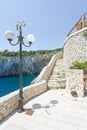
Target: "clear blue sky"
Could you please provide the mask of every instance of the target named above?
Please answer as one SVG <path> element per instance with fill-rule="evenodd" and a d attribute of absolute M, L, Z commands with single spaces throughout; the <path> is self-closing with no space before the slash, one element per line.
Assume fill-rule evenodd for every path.
<path fill-rule="evenodd" d="M 15 26 L 17 21 L 22 21 L 25 17 L 26 21 L 26 26 L 23 30 L 23 34 L 26 40 L 26 35 L 31 33 L 35 35 L 36 40 L 34 44 L 29 48 L 27 48 L 23 47 L 23 50 L 39 50 L 50 49 L 54 49 L 58 48 L 63 47 L 63 43 L 67 36 L 67 34 L 80 17 L 80 15 L 86 12 L 87 10 L 87 1 L 85 0 L 0 0 L 0 51 L 7 49 L 10 51 L 17 51 L 19 48 L 19 46 L 14 47 L 10 45 L 6 39 L 5 40 L 4 34 L 7 29 L 12 30 L 15 34 L 15 39 L 14 44 L 17 40 L 17 37 L 18 33 L 16 30 Z M 25 43 L 27 43 L 26 41 L 25 39 Z"/>

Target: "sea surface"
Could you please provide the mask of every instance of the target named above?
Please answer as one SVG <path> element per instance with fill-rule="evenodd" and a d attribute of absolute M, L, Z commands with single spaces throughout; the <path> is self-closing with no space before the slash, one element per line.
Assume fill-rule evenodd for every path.
<path fill-rule="evenodd" d="M 0 97 L 1 97 L 10 93 L 14 91 L 19 89 L 19 76 L 14 76 L 10 77 L 0 77 Z M 23 87 L 27 87 L 26 86 L 30 85 L 31 81 L 35 78 L 37 77 L 37 75 L 34 75 L 30 76 L 23 76 Z"/>

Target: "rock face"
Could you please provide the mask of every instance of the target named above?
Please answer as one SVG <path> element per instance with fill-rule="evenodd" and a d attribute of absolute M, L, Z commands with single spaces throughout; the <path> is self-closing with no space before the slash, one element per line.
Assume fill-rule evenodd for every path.
<path fill-rule="evenodd" d="M 49 56 L 45 55 L 41 56 L 27 57 L 23 58 L 23 74 L 27 75 L 38 74 L 40 73 L 43 68 L 43 67 L 47 65 L 51 58 L 50 54 Z M 0 76 L 10 76 L 19 75 L 19 58 L 11 57 L 9 58 L 0 58 Z"/>

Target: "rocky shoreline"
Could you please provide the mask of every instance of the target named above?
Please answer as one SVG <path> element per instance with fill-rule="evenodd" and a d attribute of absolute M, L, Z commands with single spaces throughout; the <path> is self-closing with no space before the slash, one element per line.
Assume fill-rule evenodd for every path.
<path fill-rule="evenodd" d="M 32 75 L 39 74 L 45 65 L 46 66 L 48 64 L 52 56 L 53 55 L 40 55 L 42 56 L 38 55 L 40 56 L 29 57 L 29 56 L 23 58 L 23 74 L 26 75 Z M 0 58 L 0 77 L 8 76 L 12 76 L 19 75 L 19 58 L 17 57 L 4 57 Z"/>

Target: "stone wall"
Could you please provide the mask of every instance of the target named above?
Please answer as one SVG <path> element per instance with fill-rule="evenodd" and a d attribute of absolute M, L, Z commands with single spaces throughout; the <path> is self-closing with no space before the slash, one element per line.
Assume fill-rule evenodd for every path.
<path fill-rule="evenodd" d="M 81 30 L 74 33 L 69 36 L 64 43 L 64 56 L 63 61 L 64 59 L 63 63 L 66 68 L 68 68 L 72 67 L 72 62 L 77 61 L 75 60 L 82 62 L 80 61 L 84 61 L 87 60 L 87 40 L 83 35 L 83 33 L 86 29 L 87 31 L 87 28 L 83 28 L 85 29 L 81 29 Z"/>
<path fill-rule="evenodd" d="M 20 92 L 16 91 L 12 93 L 7 95 L 0 98 L 0 121 L 4 119 L 4 118 L 10 114 L 18 108 L 18 101 L 19 93 Z M 23 93 L 24 99 L 24 103 L 25 103 L 29 100 L 35 97 L 36 96 L 37 96 L 46 91 L 47 89 L 46 81 L 41 81 L 41 82 L 33 84 L 33 85 L 28 86 L 24 88 Z"/>
<path fill-rule="evenodd" d="M 66 74 L 66 89 L 70 94 L 72 91 L 76 91 L 78 97 L 83 97 L 84 95 L 84 74 L 83 70 L 75 69 L 67 69 Z"/>

